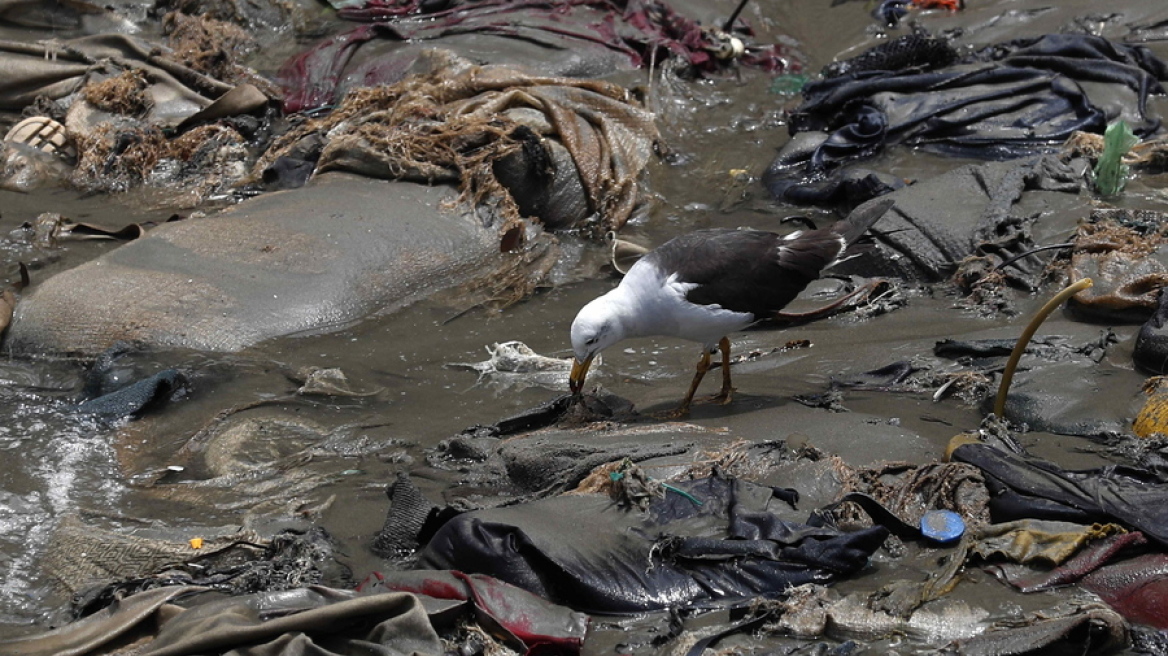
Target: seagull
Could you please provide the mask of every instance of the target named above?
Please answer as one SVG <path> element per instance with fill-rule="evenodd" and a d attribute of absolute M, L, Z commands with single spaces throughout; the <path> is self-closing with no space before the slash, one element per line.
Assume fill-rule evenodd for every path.
<path fill-rule="evenodd" d="M 711 401 L 727 404 L 731 400 L 730 345 L 727 335 L 743 329 L 780 311 L 825 269 L 851 256 L 847 249 L 894 204 L 886 199 L 859 206 L 849 217 L 829 227 L 782 235 L 766 231 L 743 229 L 706 229 L 678 236 L 649 252 L 631 267 L 617 287 L 582 307 L 571 326 L 571 340 L 575 358 L 569 380 L 570 391 L 578 396 L 595 355 L 626 338 L 653 336 L 677 337 L 702 344 L 702 355 L 686 396 L 673 416 L 687 415 L 696 390 L 711 365 L 711 355 L 717 347 L 722 352 L 722 389 Z"/>

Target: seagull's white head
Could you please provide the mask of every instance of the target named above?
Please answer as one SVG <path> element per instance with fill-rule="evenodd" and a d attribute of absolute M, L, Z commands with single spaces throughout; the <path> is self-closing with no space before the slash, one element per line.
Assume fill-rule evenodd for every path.
<path fill-rule="evenodd" d="M 575 358 L 570 380 L 571 392 L 576 393 L 582 388 L 587 371 L 595 355 L 604 349 L 624 339 L 626 335 L 618 306 L 610 296 L 602 296 L 585 305 L 576 316 L 571 328 L 571 340 Z"/>

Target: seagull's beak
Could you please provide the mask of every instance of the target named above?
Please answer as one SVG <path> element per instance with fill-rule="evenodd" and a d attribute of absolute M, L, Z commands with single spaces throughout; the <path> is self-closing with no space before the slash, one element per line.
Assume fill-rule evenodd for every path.
<path fill-rule="evenodd" d="M 574 359 L 569 381 L 570 387 L 571 394 L 579 394 L 583 388 L 584 383 L 587 372 L 596 353 L 588 355 L 582 362 L 578 359 Z"/>

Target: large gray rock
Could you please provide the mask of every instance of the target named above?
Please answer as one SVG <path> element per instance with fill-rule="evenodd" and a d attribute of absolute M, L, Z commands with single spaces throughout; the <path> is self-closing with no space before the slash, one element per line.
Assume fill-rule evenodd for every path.
<path fill-rule="evenodd" d="M 451 188 L 374 180 L 339 172 L 320 176 L 303 189 L 271 193 L 244 202 L 212 217 L 163 225 L 142 238 L 45 281 L 20 300 L 7 336 L 7 350 L 17 353 L 64 352 L 88 355 L 99 353 L 118 340 L 132 340 L 146 345 L 229 352 L 278 336 L 337 329 L 372 314 L 393 310 L 454 285 L 489 281 L 487 294 L 499 292 L 499 286 L 532 284 L 555 258 L 553 239 L 530 225 L 522 226 L 527 240 L 510 252 L 501 252 L 501 243 L 511 244 L 517 225 L 485 226 L 480 219 L 445 207 L 454 197 Z"/>

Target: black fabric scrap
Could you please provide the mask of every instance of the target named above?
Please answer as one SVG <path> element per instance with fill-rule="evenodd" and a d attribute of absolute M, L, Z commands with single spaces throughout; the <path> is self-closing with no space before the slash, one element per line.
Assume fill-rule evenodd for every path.
<path fill-rule="evenodd" d="M 1161 290 L 1158 301 L 1158 305 L 1152 316 L 1145 322 L 1138 333 L 1133 351 L 1133 363 L 1142 370 L 1157 375 L 1168 374 L 1168 295 Z"/>
<path fill-rule="evenodd" d="M 187 382 L 186 376 L 176 369 L 166 369 L 147 378 L 102 396 L 84 401 L 76 406 L 75 412 L 110 421 L 131 416 L 137 416 L 170 400 L 173 396 L 186 388 Z"/>
<path fill-rule="evenodd" d="M 476 511 L 457 516 L 442 527 L 421 554 L 420 566 L 436 569 L 455 569 L 489 575 L 561 604 L 587 612 L 631 613 L 662 609 L 717 599 L 782 595 L 788 588 L 806 583 L 828 584 L 860 570 L 889 534 L 883 526 L 847 533 L 834 528 L 784 522 L 767 510 L 774 497 L 773 489 L 740 481 L 715 477 L 680 483 L 643 512 L 625 510 L 600 495 L 564 495 L 517 506 Z"/>
<path fill-rule="evenodd" d="M 941 340 L 935 343 L 933 352 L 936 356 L 954 360 L 963 357 L 976 357 L 981 358 L 1010 356 L 1018 339 L 1001 338 L 997 339 L 964 340 L 948 339 Z"/>
<path fill-rule="evenodd" d="M 528 431 L 533 431 L 548 427 L 561 419 L 571 406 L 574 400 L 572 394 L 563 394 L 538 406 L 534 407 L 490 425 L 478 425 L 465 429 L 461 434 L 478 437 L 502 437 Z"/>
<path fill-rule="evenodd" d="M 901 540 L 916 540 L 922 537 L 920 528 L 902 519 L 873 497 L 865 493 L 852 492 L 830 505 L 815 511 L 809 521 L 812 525 L 829 526 L 835 525 L 831 513 L 842 504 L 850 502 L 855 504 L 868 515 L 874 523 L 883 527 Z"/>
<path fill-rule="evenodd" d="M 87 372 L 81 394 L 83 399 L 87 400 L 97 398 L 124 386 L 124 382 L 119 383 L 119 378 L 129 375 L 127 370 L 119 369 L 118 363 L 125 356 L 134 352 L 137 348 L 129 342 L 119 340 L 97 356 Z"/>
<path fill-rule="evenodd" d="M 399 472 L 392 483 L 387 487 L 386 492 L 391 504 L 382 529 L 374 536 L 370 548 L 373 553 L 384 559 L 395 561 L 398 566 L 406 566 L 419 548 L 429 541 L 440 527 L 462 511 L 451 506 L 438 506 L 430 502 L 405 472 Z"/>
<path fill-rule="evenodd" d="M 427 531 L 427 527 L 439 515 L 440 509 L 428 501 L 418 487 L 413 483 L 405 472 L 399 472 L 394 482 L 388 486 L 386 492 L 391 504 L 383 528 L 375 536 L 370 547 L 373 553 L 382 558 L 394 560 L 410 556 L 433 531 Z"/>
<path fill-rule="evenodd" d="M 967 444 L 956 448 L 951 457 L 953 461 L 971 464 L 983 470 L 991 495 L 990 510 L 994 523 L 1027 518 L 1062 520 L 1088 524 L 1113 521 L 1141 531 L 1149 538 L 1168 547 L 1168 483 L 1161 482 L 1153 473 L 1126 466 L 1110 466 L 1086 470 L 1065 470 L 1052 463 L 1035 458 L 1006 452 L 984 444 Z"/>
<path fill-rule="evenodd" d="M 854 57 L 829 64 L 824 68 L 823 75 L 828 78 L 868 71 L 901 71 L 913 68 L 936 68 L 953 64 L 958 58 L 958 53 L 947 40 L 922 33 L 910 33 L 873 47 Z"/>
<path fill-rule="evenodd" d="M 262 171 L 262 179 L 267 188 L 272 191 L 290 189 L 296 189 L 304 186 L 315 172 L 316 160 L 296 159 L 285 156 L 280 156 L 270 165 Z"/>

